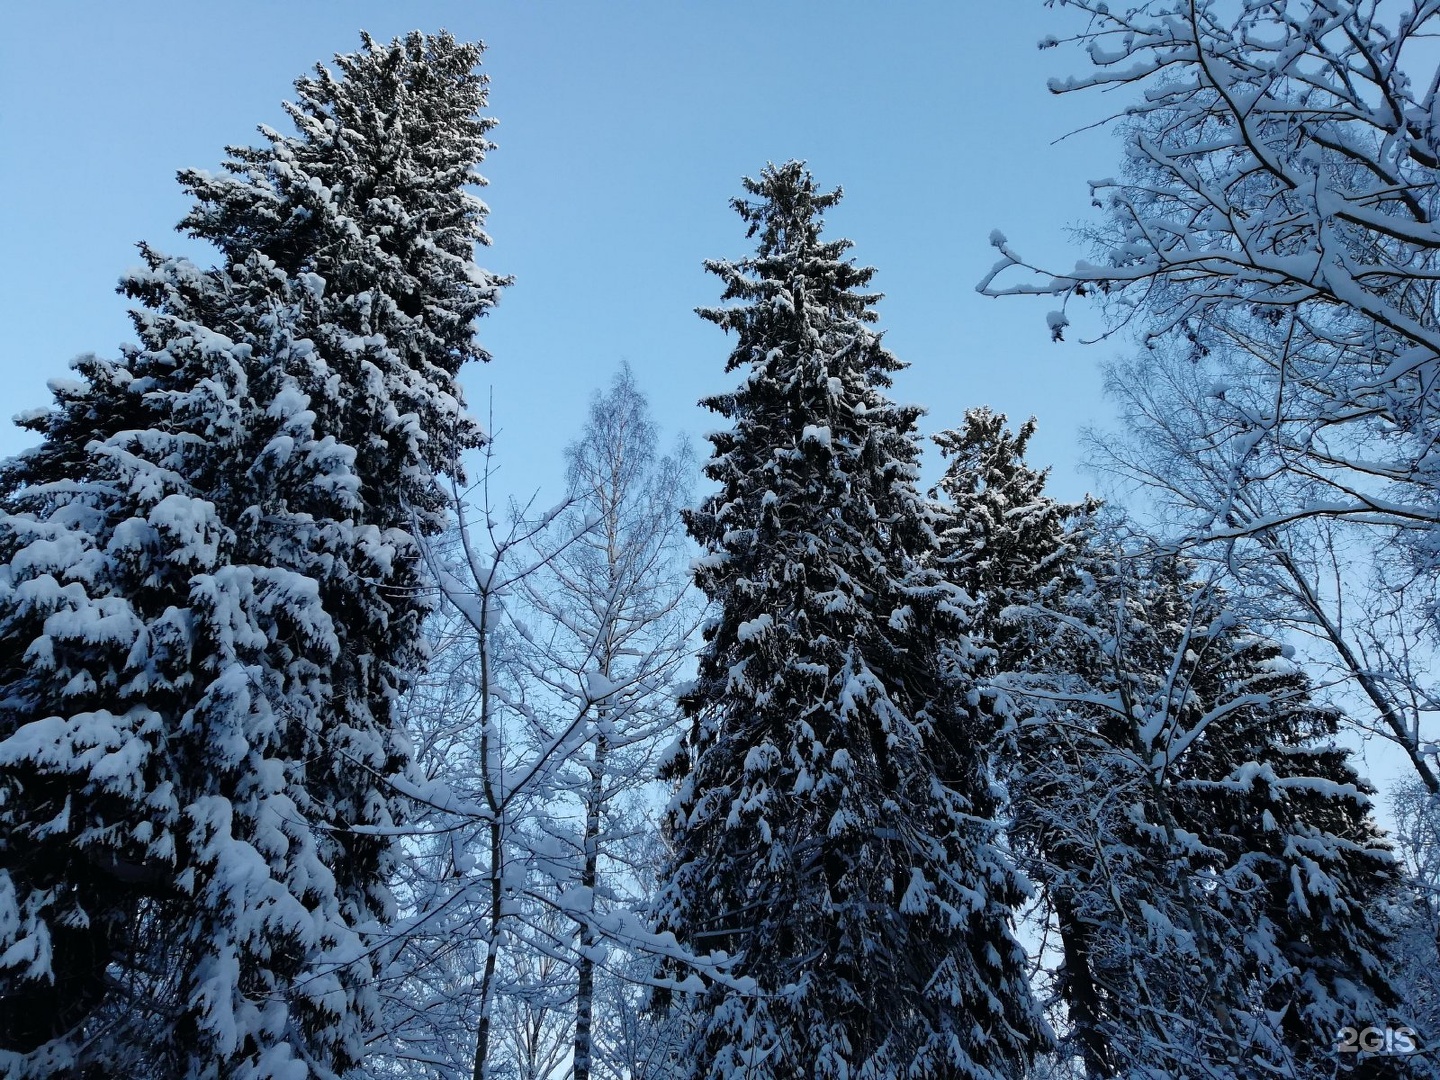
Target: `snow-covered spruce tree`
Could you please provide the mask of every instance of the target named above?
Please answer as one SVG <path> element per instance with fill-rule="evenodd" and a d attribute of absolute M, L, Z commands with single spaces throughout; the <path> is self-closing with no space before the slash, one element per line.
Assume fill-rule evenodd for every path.
<path fill-rule="evenodd" d="M 999 415 L 980 408 L 967 413 L 962 429 L 935 437 L 950 462 L 939 486 L 942 566 L 976 601 L 973 629 L 985 640 L 997 682 L 1026 691 L 1000 702 L 1016 742 L 1003 761 L 1016 819 L 1012 838 L 1042 896 L 1059 950 L 1046 984 L 1063 1005 L 1064 1047 L 1092 1077 L 1167 1068 L 1185 1075 L 1242 1075 L 1246 1041 L 1273 1067 L 1329 1074 L 1334 1037 L 1346 1023 L 1384 1021 L 1394 998 L 1376 960 L 1385 954 L 1384 910 L 1398 877 L 1367 814 L 1363 790 L 1342 753 L 1331 745 L 1338 715 L 1313 703 L 1305 677 L 1281 659 L 1279 646 L 1240 627 L 1217 591 L 1204 589 L 1174 558 L 1134 564 L 1096 542 L 1095 506 L 1062 504 L 1044 494 L 1045 474 L 1023 462 L 1033 421 L 1012 435 Z M 1330 953 L 1308 947 L 1306 936 L 1337 944 Z M 1268 1011 L 1272 1031 L 1252 1030 Z M 1232 1018 L 1229 1033 L 1217 1019 L 1216 1008 Z M 1290 891 L 1291 869 L 1304 884 Z"/>
<path fill-rule="evenodd" d="M 208 271 L 143 247 L 146 268 L 125 279 L 139 340 L 114 361 L 82 358 L 79 382 L 55 383 L 56 405 L 24 418 L 43 441 L 0 472 L 0 939 L 0 1070 L 8 1076 L 331 1077 L 359 1061 L 374 1014 L 373 961 L 361 933 L 389 916 L 390 829 L 402 807 L 388 779 L 405 767 L 407 743 L 392 714 L 397 694 L 423 661 L 413 526 L 428 532 L 445 517 L 437 474 L 452 473 L 481 432 L 463 411 L 455 375 L 463 361 L 482 357 L 471 331 L 502 283 L 473 264 L 486 209 L 466 190 L 488 145 L 479 47 L 415 33 L 385 46 L 374 42 L 297 82 L 296 137 L 262 129 L 267 145 L 233 151 L 227 175 L 181 174 L 196 203 L 182 226 L 220 249 L 221 262 Z"/>
<path fill-rule="evenodd" d="M 455 375 L 466 361 L 489 359 L 474 337 L 473 320 L 492 306 L 505 283 L 474 263 L 474 245 L 490 243 L 483 227 L 487 207 L 465 188 L 485 183 L 473 169 L 492 146 L 486 135 L 495 122 L 480 115 L 486 99 L 486 78 L 475 71 L 483 46 L 458 42 L 443 32 L 431 37 L 416 33 L 382 46 L 364 34 L 362 52 L 336 56 L 339 78 L 322 66 L 296 83 L 299 104 L 285 104 L 300 134 L 291 138 L 261 127 L 269 146 L 233 148 L 223 176 L 188 170 L 180 178 L 197 202 L 180 227 L 218 247 L 231 265 L 255 258 L 272 264 L 304 300 L 304 329 L 328 365 L 302 387 L 316 412 L 332 413 L 357 455 L 356 470 L 368 482 L 359 496 L 383 526 L 404 525 L 415 512 L 426 532 L 444 523 L 447 499 L 433 475 L 460 473 L 459 456 L 482 441 L 479 424 L 463 410 Z"/>
<path fill-rule="evenodd" d="M 1012 611 L 1057 605 L 1077 583 L 1075 561 L 1084 544 L 1087 504 L 1065 504 L 1045 494 L 1047 472 L 1030 467 L 1024 457 L 1037 423 L 1032 418 L 1013 433 L 1006 426 L 1006 416 L 983 407 L 967 410 L 960 428 L 941 431 L 933 437 L 948 464 L 931 497 L 936 500 L 939 564 L 948 579 L 966 591 L 974 604 L 971 631 L 987 646 L 982 661 L 987 676 L 1048 665 L 1045 636 L 1032 633 L 1025 620 L 1009 617 Z M 1092 1037 L 1091 1030 L 1074 1020 L 1089 1000 L 1082 994 L 1058 1019 L 1066 1037 L 1058 1049 L 1063 1055 L 1071 1043 Z M 1002 777 L 1013 780 L 1012 770 L 1025 767 L 1012 744 L 1009 753 L 998 755 Z M 1022 792 L 1032 791 L 1032 780 L 1023 774 L 1016 787 Z M 1047 880 L 1033 864 L 1027 869 L 1037 881 Z M 1041 899 L 1054 909 L 1058 902 L 1048 893 Z M 1020 854 L 1030 854 L 1022 844 Z"/>
<path fill-rule="evenodd" d="M 965 607 L 960 593 L 923 564 L 935 542 L 926 505 L 915 486 L 918 408 L 895 405 L 884 393 L 900 363 L 882 347 L 867 286 L 874 272 L 843 258 L 850 242 L 821 240 L 821 216 L 841 195 L 819 191 L 800 162 L 767 167 L 734 205 L 759 243 L 755 257 L 709 263 L 737 305 L 700 313 L 739 338 L 726 369 L 746 372 L 740 388 L 704 402 L 733 426 L 710 436 L 715 451 L 705 473 L 721 487 L 687 521 L 703 550 L 696 580 L 719 608 L 707 630 L 696 685 L 682 700 L 692 727 L 666 772 L 679 783 L 666 820 L 674 863 L 660 901 L 661 923 L 697 954 L 718 949 L 736 957 L 735 975 L 755 980 L 753 994 L 711 984 L 700 996 L 698 1033 L 689 1062 L 692 1077 L 1015 1077 L 1045 1036 L 1032 1004 L 1010 918 L 1023 886 L 994 841 L 987 721 L 970 705 Z"/>
<path fill-rule="evenodd" d="M 1314 701 L 1305 675 L 1283 658 L 1281 646 L 1246 629 L 1227 609 L 1224 595 L 1172 556 L 1131 557 L 1097 544 L 1085 559 L 1074 588 L 1023 619 L 1036 644 L 1028 673 L 1002 673 L 1000 681 L 1016 691 L 1019 767 L 1011 780 L 1017 846 L 1049 904 L 1062 958 L 1052 984 L 1065 1005 L 1073 1051 L 1090 1077 L 1211 1077 L 1328 1076 L 1358 1068 L 1364 1076 L 1412 1076 L 1413 1061 L 1337 1053 L 1341 1030 L 1404 1024 L 1387 970 L 1386 908 L 1400 899 L 1401 872 L 1370 816 L 1366 788 L 1333 740 L 1341 718 Z"/>
<path fill-rule="evenodd" d="M 1032 469 L 1024 459 L 1037 423 L 1032 417 L 1015 433 L 1006 428 L 1007 417 L 984 407 L 966 410 L 961 428 L 939 431 L 933 438 L 947 460 L 946 471 L 930 496 L 938 500 L 936 530 L 941 565 L 948 580 L 965 590 L 974 603 L 971 631 L 980 635 L 992 651 L 988 661 L 992 670 L 1010 670 L 1031 659 L 1028 640 L 1002 615 L 1016 605 L 1042 605 L 1054 599 L 1070 582 L 1078 538 L 1070 526 L 1091 508 L 1089 504 L 1065 504 L 1043 493 L 1049 471 Z"/>

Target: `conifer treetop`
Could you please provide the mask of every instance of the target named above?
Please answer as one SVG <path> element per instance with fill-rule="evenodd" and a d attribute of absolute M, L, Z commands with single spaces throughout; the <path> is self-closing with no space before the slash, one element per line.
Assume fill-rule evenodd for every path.
<path fill-rule="evenodd" d="M 741 183 L 755 199 L 734 198 L 730 203 L 747 225 L 747 237 L 759 237 L 756 254 L 741 260 L 705 260 L 705 268 L 721 277 L 726 286 L 721 300 L 769 301 L 771 308 L 801 322 L 823 310 L 869 323 L 878 319 L 873 307 L 882 294 L 855 292 L 869 284 L 876 268 L 859 266 L 843 257 L 853 245 L 849 239 L 822 240 L 823 212 L 840 202 L 842 190 L 821 191 L 802 161 L 790 161 L 781 165 L 767 164 L 758 180 L 747 177 Z M 700 307 L 696 313 L 727 330 L 745 334 L 747 330 L 764 331 L 764 311 L 742 307 Z M 725 370 L 732 370 L 747 358 L 736 351 Z M 887 355 L 892 371 L 904 366 Z"/>
<path fill-rule="evenodd" d="M 179 228 L 214 244 L 224 256 L 224 271 L 236 274 L 243 263 L 286 279 L 288 291 L 305 304 L 319 347 L 333 355 L 363 353 L 380 371 L 397 416 L 367 426 L 395 429 L 391 439 L 416 426 L 403 419 L 413 413 L 423 433 L 414 444 L 429 470 L 459 476 L 459 455 L 484 441 L 478 422 L 467 415 L 456 376 L 463 363 L 490 359 L 474 334 L 474 321 L 496 303 L 508 279 L 481 269 L 474 261 L 476 247 L 490 244 L 483 225 L 489 208 L 467 188 L 486 183 L 476 168 L 493 146 L 488 136 L 496 121 L 484 115 L 488 78 L 477 69 L 484 45 L 458 42 L 444 31 L 430 36 L 415 31 L 384 45 L 363 33 L 361 51 L 335 56 L 336 73 L 323 65 L 296 81 L 296 101 L 283 105 L 297 128 L 292 136 L 261 125 L 262 145 L 230 148 L 221 174 L 185 169 L 178 180 L 196 201 Z"/>

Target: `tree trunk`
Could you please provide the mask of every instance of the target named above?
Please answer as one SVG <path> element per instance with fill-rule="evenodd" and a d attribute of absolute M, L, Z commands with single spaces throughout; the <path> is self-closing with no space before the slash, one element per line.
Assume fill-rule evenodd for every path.
<path fill-rule="evenodd" d="M 594 964 L 590 951 L 596 943 L 593 919 L 588 919 L 579 926 L 580 956 L 577 971 L 577 999 L 572 1080 L 590 1080 L 592 1059 Z M 602 729 L 597 735 L 595 757 L 592 765 L 584 839 L 584 860 L 581 883 L 589 898 L 590 914 L 595 913 L 594 894 L 597 882 L 598 848 L 604 790 L 605 764 L 610 743 Z"/>
<path fill-rule="evenodd" d="M 504 864 L 502 812 L 491 759 L 491 726 L 494 721 L 490 688 L 490 595 L 487 588 L 482 597 L 480 636 L 481 684 L 481 739 L 480 754 L 485 801 L 491 815 L 489 827 L 490 851 L 489 871 L 490 885 L 489 935 L 481 984 L 480 1007 L 472 1080 L 485 1080 L 487 1074 L 491 1016 L 494 1005 L 494 983 L 500 939 L 500 924 L 503 913 L 503 880 Z"/>
<path fill-rule="evenodd" d="M 494 981 L 500 937 L 499 932 L 503 898 L 501 877 L 503 869 L 502 835 L 500 823 L 498 819 L 491 822 L 490 933 L 482 976 L 480 1000 L 480 1015 L 477 1026 L 477 1037 L 472 1080 L 486 1080 L 488 1048 L 494 999 Z"/>
<path fill-rule="evenodd" d="M 1107 1044 L 1099 1025 L 1101 1009 L 1091 970 L 1089 930 L 1076 911 L 1069 897 L 1055 896 L 1055 907 L 1062 947 L 1068 993 L 1066 999 L 1070 1020 L 1073 1025 L 1081 1050 L 1087 1077 L 1097 1080 L 1114 1075 Z"/>

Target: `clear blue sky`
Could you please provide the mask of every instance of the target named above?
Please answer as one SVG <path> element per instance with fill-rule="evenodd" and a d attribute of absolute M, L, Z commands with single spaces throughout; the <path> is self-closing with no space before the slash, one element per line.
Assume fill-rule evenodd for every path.
<path fill-rule="evenodd" d="M 721 2 L 349 2 L 133 3 L 53 1 L 4 5 L 0 32 L 0 415 L 47 402 L 46 382 L 83 351 L 113 354 L 130 329 L 114 285 L 143 237 L 165 250 L 206 254 L 171 231 L 186 208 L 172 177 L 179 167 L 217 167 L 225 144 L 255 141 L 255 124 L 286 125 L 278 103 L 313 61 L 356 47 L 361 27 L 384 39 L 417 27 L 486 41 L 498 149 L 485 164 L 494 244 L 481 261 L 518 281 L 480 328 L 495 362 L 464 377 L 472 407 L 483 413 L 493 386 L 498 451 L 512 488 L 559 484 L 561 447 L 583 421 L 588 395 L 628 359 L 667 431 L 701 435 L 713 422 L 695 400 L 734 383 L 722 370 L 731 342 L 691 311 L 718 298 L 720 282 L 700 269 L 705 257 L 742 257 L 750 248 L 727 201 L 768 160 L 805 158 L 820 181 L 847 190 L 829 231 L 855 240 L 858 260 L 877 266 L 887 344 L 913 367 L 897 379 L 896 396 L 928 407 L 927 431 L 958 422 L 965 407 L 988 403 L 1017 419 L 1040 417 L 1034 462 L 1055 465 L 1054 491 L 1075 497 L 1090 483 L 1076 466 L 1078 428 L 1108 419 L 1097 366 L 1110 347 L 1049 343 L 1043 302 L 981 299 L 973 287 L 996 257 L 986 238 L 998 226 L 1022 254 L 1066 267 L 1085 252 L 1066 233 L 1090 213 L 1086 180 L 1116 171 L 1119 144 L 1102 132 L 1054 142 L 1117 106 L 1113 99 L 1050 96 L 1046 77 L 1083 70 L 1085 58 L 1070 50 L 1037 51 L 1040 36 L 1064 33 L 1069 15 L 1032 0 L 881 3 Z M 0 455 L 20 449 L 30 437 L 4 424 Z"/>

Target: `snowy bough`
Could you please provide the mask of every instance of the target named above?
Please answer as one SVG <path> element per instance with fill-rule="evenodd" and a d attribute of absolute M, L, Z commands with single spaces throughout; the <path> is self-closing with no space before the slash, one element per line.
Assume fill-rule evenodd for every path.
<path fill-rule="evenodd" d="M 744 183 L 753 199 L 733 202 L 759 247 L 752 259 L 707 264 L 739 304 L 700 313 L 738 337 L 727 368 L 746 373 L 738 390 L 705 401 L 733 426 L 710 436 L 715 451 L 705 471 L 721 488 L 687 519 L 703 550 L 696 581 L 717 604 L 694 687 L 682 701 L 692 725 L 668 770 L 679 786 L 666 819 L 674 863 L 660 901 L 661 923 L 694 951 L 724 950 L 755 992 L 710 983 L 700 994 L 697 1039 L 688 1074 L 697 1077 L 996 1077 L 1017 1075 L 1044 1037 L 1009 923 L 1023 886 L 995 840 L 987 721 L 973 694 L 966 597 L 923 563 L 936 542 L 916 482 L 918 408 L 890 402 L 884 392 L 900 365 L 872 330 L 874 296 L 861 292 L 874 273 L 843 258 L 850 242 L 821 239 L 821 216 L 840 196 L 820 191 L 801 164 L 790 161 Z"/>
<path fill-rule="evenodd" d="M 388 889 L 408 748 L 394 705 L 423 658 L 415 534 L 441 527 L 448 498 L 438 482 L 482 436 L 463 409 L 455 373 L 466 360 L 483 359 L 471 326 L 503 283 L 474 264 L 486 209 L 467 189 L 488 146 L 479 46 L 414 33 L 386 45 L 374 41 L 296 83 L 293 137 L 263 127 L 260 147 L 233 149 L 224 174 L 181 173 L 195 204 L 181 228 L 214 244 L 222 258 L 209 270 L 142 246 L 146 266 L 124 279 L 139 340 L 117 359 L 81 358 L 78 381 L 54 384 L 56 404 L 23 420 L 43 441 L 0 470 L 0 865 L 0 1071 L 8 1076 L 333 1077 L 359 1062 L 375 1015 L 373 954 L 365 934 L 394 914 Z"/>
<path fill-rule="evenodd" d="M 1403 874 L 1370 814 L 1369 788 L 1334 741 L 1342 716 L 1313 700 L 1309 679 L 1283 657 L 1281 646 L 1254 633 L 1227 607 L 1224 593 L 1173 556 L 1140 557 L 1097 540 L 1074 563 L 1074 583 L 1043 607 L 1018 606 L 1007 613 L 1018 638 L 1033 643 L 1032 658 L 997 679 L 1017 721 L 1013 843 L 1041 886 L 1061 964 L 1053 973 L 1052 991 L 1065 1004 L 1069 1048 L 1092 1076 L 1152 1077 L 1387 1076 L 1429 1075 L 1417 1059 L 1349 1056 L 1336 1050 L 1344 1028 L 1413 1028 L 1417 1020 L 1392 983 L 1390 915 L 1404 903 Z"/>

